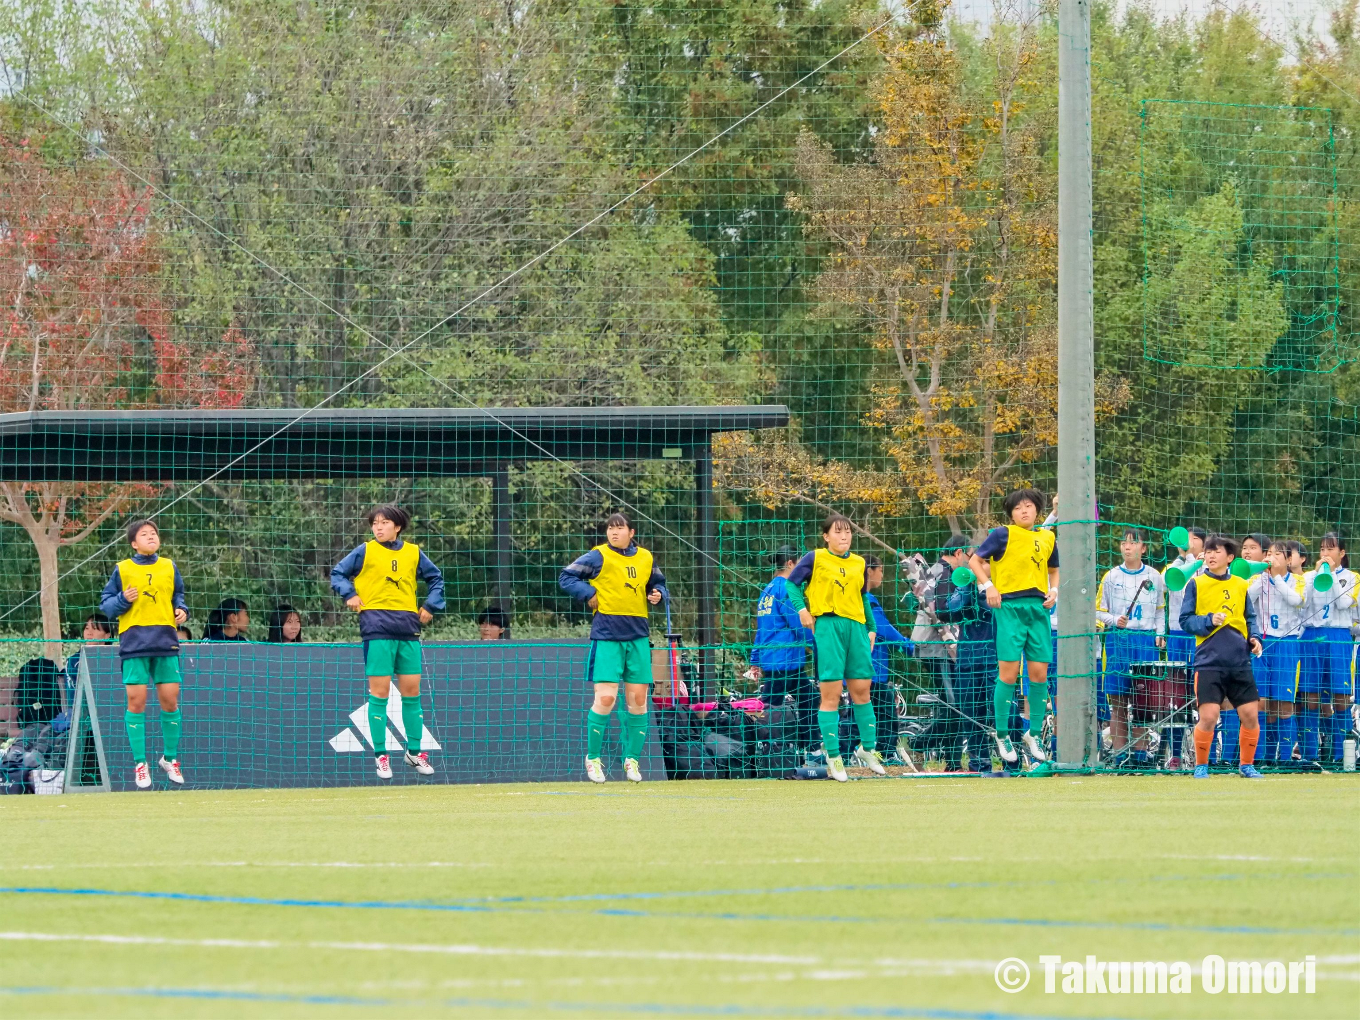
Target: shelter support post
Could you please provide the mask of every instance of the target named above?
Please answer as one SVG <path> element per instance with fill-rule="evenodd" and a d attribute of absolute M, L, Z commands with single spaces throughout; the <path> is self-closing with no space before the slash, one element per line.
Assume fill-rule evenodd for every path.
<path fill-rule="evenodd" d="M 702 687 L 707 690 L 715 674 L 715 646 L 717 642 L 716 613 L 716 567 L 718 554 L 713 481 L 713 466 L 711 442 L 706 436 L 703 445 L 697 450 L 695 460 L 695 496 L 697 563 L 697 642 L 700 647 L 699 674 Z"/>

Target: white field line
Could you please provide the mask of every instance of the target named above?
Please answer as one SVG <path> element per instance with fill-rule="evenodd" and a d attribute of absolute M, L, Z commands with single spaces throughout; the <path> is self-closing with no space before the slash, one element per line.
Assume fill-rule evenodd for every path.
<path fill-rule="evenodd" d="M 714 953 L 656 950 L 603 950 L 484 946 L 472 944 L 414 944 L 375 942 L 333 942 L 329 941 L 285 942 L 274 940 L 192 939 L 129 935 L 0 931 L 0 941 L 19 942 L 77 942 L 119 945 L 155 945 L 208 948 L 291 949 L 302 948 L 326 951 L 399 952 L 470 956 L 493 956 L 586 959 L 626 959 L 671 962 L 715 962 L 813 965 L 822 961 L 820 957 L 771 954 Z"/>

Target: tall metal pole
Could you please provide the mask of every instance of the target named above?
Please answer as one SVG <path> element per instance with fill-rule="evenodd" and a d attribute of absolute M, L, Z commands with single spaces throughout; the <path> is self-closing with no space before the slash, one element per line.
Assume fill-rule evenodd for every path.
<path fill-rule="evenodd" d="M 1058 339 L 1058 459 L 1060 584 L 1057 700 L 1058 760 L 1062 766 L 1095 765 L 1097 745 L 1094 681 L 1097 662 L 1094 605 L 1096 570 L 1093 296 L 1092 163 L 1089 0 L 1059 0 Z"/>

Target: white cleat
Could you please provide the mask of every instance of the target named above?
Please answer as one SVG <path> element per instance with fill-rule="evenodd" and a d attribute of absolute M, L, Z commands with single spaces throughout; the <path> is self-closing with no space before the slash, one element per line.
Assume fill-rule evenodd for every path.
<path fill-rule="evenodd" d="M 1007 737 L 998 735 L 996 739 L 996 745 L 1000 758 L 1007 763 L 1014 763 L 1018 760 L 1018 756 L 1011 740 Z"/>
<path fill-rule="evenodd" d="M 625 775 L 628 781 L 636 783 L 640 783 L 643 777 L 640 772 L 639 764 L 637 760 L 632 758 L 627 758 L 624 762 L 624 767 Z"/>
<path fill-rule="evenodd" d="M 137 788 L 144 789 L 150 788 L 152 784 L 151 776 L 147 762 L 137 762 L 135 766 L 134 775 Z"/>
<path fill-rule="evenodd" d="M 404 763 L 414 769 L 421 775 L 429 776 L 434 774 L 435 770 L 429 760 L 428 753 L 423 751 L 418 754 L 414 755 L 407 751 L 404 756 Z"/>
<path fill-rule="evenodd" d="M 184 785 L 184 778 L 178 760 L 168 760 L 162 756 L 159 760 L 159 766 L 164 771 L 171 782 L 177 785 Z"/>
<path fill-rule="evenodd" d="M 866 751 L 862 746 L 858 746 L 853 754 L 857 764 L 867 768 L 876 775 L 887 775 L 882 760 L 877 751 Z"/>
<path fill-rule="evenodd" d="M 1028 730 L 1023 736 L 1022 741 L 1031 759 L 1035 762 L 1043 762 L 1047 760 L 1047 756 L 1036 738 Z"/>
<path fill-rule="evenodd" d="M 391 767 L 390 758 L 386 753 L 375 757 L 375 769 L 377 776 L 381 779 L 388 780 L 393 778 L 393 771 Z"/>
<path fill-rule="evenodd" d="M 607 782 L 606 774 L 601 759 L 597 758 L 585 758 L 585 767 L 588 777 L 592 782 L 600 784 Z"/>
<path fill-rule="evenodd" d="M 848 776 L 845 770 L 843 760 L 840 756 L 828 757 L 827 765 L 828 775 L 837 782 L 844 783 L 848 781 Z"/>

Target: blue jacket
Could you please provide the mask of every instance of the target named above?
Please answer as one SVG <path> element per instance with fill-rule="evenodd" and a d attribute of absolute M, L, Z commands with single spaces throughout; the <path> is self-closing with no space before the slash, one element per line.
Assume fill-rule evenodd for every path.
<path fill-rule="evenodd" d="M 910 639 L 897 630 L 889 621 L 877 597 L 868 593 L 867 599 L 872 612 L 876 636 L 871 659 L 873 670 L 872 683 L 887 683 L 889 672 L 889 644 L 900 644 L 908 655 L 914 654 L 914 646 Z"/>
<path fill-rule="evenodd" d="M 996 634 L 995 618 L 990 608 L 980 594 L 976 584 L 972 583 L 953 588 L 941 606 L 937 601 L 936 617 L 946 623 L 960 624 L 960 651 L 964 643 L 995 642 Z"/>
<path fill-rule="evenodd" d="M 801 624 L 798 611 L 793 606 L 788 597 L 789 580 L 776 575 L 761 592 L 756 613 L 756 630 L 750 662 L 767 672 L 787 672 L 802 668 L 806 658 L 806 645 L 813 642 L 813 633 Z"/>
<path fill-rule="evenodd" d="M 179 640 L 175 626 L 135 626 L 118 636 L 120 658 L 161 657 L 179 655 Z M 118 618 L 132 607 L 124 597 L 120 571 L 116 565 L 111 577 L 101 594 L 100 610 L 112 621 L 116 632 Z M 176 564 L 174 571 L 174 588 L 172 602 L 173 608 L 184 610 L 187 619 L 188 609 L 182 577 Z M 158 555 L 145 556 L 134 553 L 131 558 L 134 563 L 145 566 L 158 562 Z"/>
<path fill-rule="evenodd" d="M 361 639 L 365 641 L 383 639 L 409 640 L 420 637 L 421 627 L 418 613 L 401 610 L 375 610 L 364 610 L 358 613 Z M 353 581 L 363 567 L 367 543 L 363 543 L 343 558 L 331 571 L 330 582 L 332 589 L 342 598 L 347 600 L 357 594 Z M 441 572 L 422 550 L 419 554 L 417 569 L 417 580 L 425 583 L 428 591 L 423 606 L 433 613 L 445 609 L 444 580 Z M 400 550 L 406 542 L 399 538 L 391 543 L 382 543 L 384 547 L 394 551 Z"/>
<path fill-rule="evenodd" d="M 1202 643 L 1197 643 L 1193 657 L 1193 669 L 1238 669 L 1251 666 L 1251 653 L 1249 643 L 1236 629 L 1224 626 L 1215 631 L 1211 614 L 1196 614 L 1197 597 L 1196 578 L 1191 578 L 1184 587 L 1179 620 L 1181 629 L 1189 634 L 1206 638 Z M 1248 597 L 1244 601 L 1244 615 L 1249 637 L 1260 640 L 1261 634 L 1252 601 Z M 1228 575 L 1214 575 L 1206 570 L 1204 576 L 1224 580 Z"/>
<path fill-rule="evenodd" d="M 603 566 L 603 555 L 593 548 L 563 569 L 559 576 L 559 587 L 577 601 L 586 602 L 595 595 L 595 588 L 589 582 L 598 576 Z M 596 612 L 592 620 L 590 636 L 592 640 L 629 641 L 649 637 L 650 626 L 648 617 L 610 615 Z M 665 577 L 654 564 L 645 589 L 649 595 L 652 591 L 659 591 L 668 598 Z M 620 553 L 625 556 L 637 555 L 636 543 Z"/>

